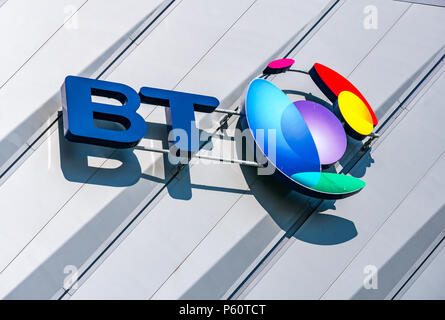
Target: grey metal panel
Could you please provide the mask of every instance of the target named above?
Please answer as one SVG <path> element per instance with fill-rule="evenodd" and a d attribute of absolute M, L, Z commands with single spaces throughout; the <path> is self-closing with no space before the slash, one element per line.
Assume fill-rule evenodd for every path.
<path fill-rule="evenodd" d="M 5 107 L 0 108 L 0 147 L 2 151 L 0 155 L 0 173 L 4 171 L 8 166 L 7 162 L 16 151 L 28 142 L 34 141 L 42 131 L 42 126 L 45 130 L 55 118 L 56 112 L 61 107 L 59 90 L 62 83 L 67 74 L 91 76 L 110 58 L 121 45 L 131 42 L 127 33 L 131 34 L 133 28 L 137 28 L 147 15 L 149 15 L 163 0 L 115 2 L 100 0 L 86 2 L 76 15 L 77 28 L 60 28 L 0 90 L 0 105 Z"/>
<path fill-rule="evenodd" d="M 37 152 L 25 157 L 24 166 L 19 168 L 0 188 L 0 200 L 3 209 L 0 214 L 3 228 L 1 233 L 3 239 L 1 264 L 2 274 L 1 280 L 4 286 L 0 286 L 3 296 L 32 272 L 31 265 L 35 268 L 46 259 L 45 251 L 37 245 L 41 260 L 32 258 L 33 254 L 24 259 L 17 269 L 3 270 L 30 242 L 78 189 L 81 182 L 85 181 L 111 153 L 111 149 L 80 146 L 73 151 L 65 144 L 60 144 L 56 125 L 42 140 L 48 138 L 44 144 L 38 144 L 33 147 L 43 146 Z M 49 99 L 53 89 L 57 95 L 67 68 L 81 67 L 98 57 L 104 59 L 114 53 L 113 42 L 121 43 L 119 37 L 129 32 L 134 25 L 138 25 L 139 20 L 156 8 L 160 1 L 137 2 L 129 11 L 127 3 L 116 3 L 112 5 L 107 2 L 106 9 L 102 8 L 103 3 L 95 1 L 89 6 L 83 6 L 80 16 L 84 29 L 80 28 L 78 36 L 63 33 L 60 38 L 54 37 L 47 47 L 42 48 L 36 56 L 37 64 L 32 60 L 26 65 L 33 64 L 33 68 L 22 75 L 16 74 L 24 82 L 15 84 L 26 87 L 26 82 L 31 82 L 34 72 L 45 75 L 41 83 L 31 83 L 44 91 L 38 94 L 41 99 Z M 70 49 L 66 54 L 73 57 L 70 64 L 63 63 L 63 67 L 59 69 L 54 64 L 50 67 L 45 62 L 54 62 L 54 55 L 63 48 Z M 49 68 L 51 72 L 60 73 L 59 80 L 52 78 L 53 74 L 46 72 L 38 72 L 40 67 Z M 104 30 L 95 28 L 98 18 L 102 19 Z M 19 94 L 19 87 L 11 87 L 9 93 Z M 6 86 L 0 92 L 0 99 L 11 96 L 3 94 Z M 88 167 L 86 166 L 87 156 L 92 156 Z M 69 44 L 73 48 L 67 48 L 66 39 L 72 40 Z M 95 69 L 92 63 L 88 72 L 93 73 Z M 64 149 L 64 157 L 60 157 L 60 148 Z M 94 42 L 89 51 L 84 48 Z M 36 97 L 30 95 L 25 98 L 31 100 Z M 124 7 L 127 15 L 120 14 Z M 116 15 L 120 17 L 118 24 L 115 20 Z M 64 240 L 60 243 L 51 243 L 59 247 Z M 9 86 L 11 81 L 15 81 L 16 76 L 6 85 Z M 53 88 L 47 83 L 54 82 Z M 17 114 L 20 108 L 13 110 Z M 130 174 L 126 179 L 133 179 Z M 46 246 L 49 251 L 54 248 Z M 75 57 L 81 52 L 80 58 Z M 40 279 L 43 283 L 46 277 Z M 65 276 L 62 269 L 61 276 Z M 6 150 L 2 149 L 3 156 Z M 111 51 L 104 54 L 107 49 Z M 35 264 L 28 263 L 32 260 Z M 32 149 L 26 153 L 32 153 Z M 62 225 L 61 230 L 66 229 Z M 60 287 L 60 281 L 56 284 Z M 36 286 L 43 289 L 44 286 Z M 97 14 L 101 12 L 103 16 Z"/>
<path fill-rule="evenodd" d="M 88 1 L 84 0 L 44 0 L 40 1 L 14 0 L 5 4 L 0 12 L 0 41 L 2 44 L 2 49 L 0 52 L 0 88 L 4 85 L 9 78 L 13 76 L 16 71 L 30 59 L 33 54 L 71 17 L 75 14 L 80 7 Z"/>
<path fill-rule="evenodd" d="M 367 99 L 374 109 L 377 117 L 381 119 L 399 99 L 402 94 L 411 84 L 427 65 L 445 45 L 445 34 L 432 31 L 444 29 L 445 25 L 445 8 L 441 8 L 421 5 L 412 5 L 376 47 L 366 58 L 366 63 L 361 63 L 348 78 L 359 88 L 368 88 L 365 92 Z M 388 76 L 381 80 L 378 66 L 385 66 Z M 415 23 L 421 20 L 422 24 Z"/>
<path fill-rule="evenodd" d="M 184 171 L 184 176 L 169 187 L 169 191 L 108 258 L 107 258 L 73 296 L 80 299 L 91 298 L 134 298 L 138 299 L 150 297 L 164 281 L 186 257 L 231 206 L 234 201 L 248 188 L 238 168 L 230 173 L 226 170 L 217 170 L 212 166 L 204 166 L 197 168 L 192 167 L 190 173 Z M 218 203 L 212 210 L 208 210 L 208 203 Z M 113 274 L 119 274 L 118 278 L 113 277 Z M 191 196 L 194 201 L 190 201 Z M 200 206 L 195 205 L 199 202 Z"/>
<path fill-rule="evenodd" d="M 297 48 L 296 52 L 292 54 L 292 58 L 296 60 L 295 68 L 307 71 L 317 62 L 324 64 L 333 68 L 344 76 L 348 77 L 361 61 L 398 21 L 398 20 L 410 6 L 409 4 L 383 0 L 376 0 L 370 1 L 364 0 L 344 1 L 330 19 L 326 20 L 324 24 L 301 48 Z M 366 29 L 363 24 L 367 15 L 363 9 L 370 5 L 374 6 L 377 10 L 377 29 Z M 363 90 L 366 96 L 367 91 L 367 87 L 356 85 L 359 89 Z"/>
<path fill-rule="evenodd" d="M 330 0 L 318 0 L 303 4 L 295 1 L 271 1 L 259 0 L 252 7 L 228 32 L 184 79 L 178 87 L 182 90 L 193 90 L 199 93 L 213 95 L 219 98 L 221 102 L 221 107 L 231 107 L 242 94 L 251 80 L 260 74 L 269 61 L 281 57 L 284 48 L 288 47 L 292 42 L 319 13 L 328 6 Z M 217 75 L 218 81 L 208 81 L 198 87 L 194 84 L 201 79 L 213 79 Z"/>
<path fill-rule="evenodd" d="M 36 198 L 42 199 L 44 192 L 47 198 L 56 197 L 57 201 L 40 201 L 41 205 L 36 206 L 38 199 L 28 197 L 30 201 L 28 212 L 34 213 L 27 218 L 26 228 L 13 225 L 16 230 L 28 231 L 28 234 L 15 235 L 15 240 L 24 241 L 32 232 L 36 235 L 21 252 L 17 253 L 2 274 L 2 282 L 1 293 L 9 298 L 49 298 L 64 285 L 64 268 L 68 265 L 73 265 L 78 268 L 97 250 L 102 250 L 101 246 L 121 224 L 127 224 L 133 211 L 137 212 L 154 196 L 156 187 L 164 181 L 166 175 L 170 175 L 167 161 L 157 161 L 161 155 L 157 154 L 148 155 L 142 151 L 129 152 L 124 150 L 113 153 L 110 149 L 95 150 L 86 146 L 73 146 L 63 141 L 59 149 L 59 132 L 55 132 L 33 155 L 29 160 L 31 169 L 37 165 L 43 175 L 41 185 L 37 181 L 31 185 L 38 189 Z M 165 125 L 153 116 L 151 120 L 153 137 L 165 135 Z M 84 180 L 89 178 L 89 185 L 80 189 L 81 183 L 75 179 Z M 28 172 L 28 162 L 25 162 L 23 173 L 32 179 Z M 152 146 L 162 146 L 162 141 L 153 141 Z M 27 196 L 29 191 L 26 187 L 23 191 Z M 15 174 L 9 181 L 16 181 Z M 48 169 L 44 170 L 45 163 L 49 165 Z M 150 179 L 139 178 L 145 175 Z M 38 229 L 29 231 L 31 227 Z M 8 190 L 13 190 L 9 185 Z"/>
<path fill-rule="evenodd" d="M 439 250 L 438 254 L 433 258 L 433 260 L 405 293 L 402 297 L 402 299 L 436 299 L 445 300 L 445 278 L 444 274 L 445 266 L 445 249 L 443 245 Z"/>
<path fill-rule="evenodd" d="M 395 1 L 400 1 L 413 3 L 429 5 L 434 6 L 438 6 L 445 7 L 445 4 L 443 0 L 397 0 Z"/>
<path fill-rule="evenodd" d="M 64 24 L 65 20 L 72 16 L 86 1 L 68 0 L 59 1 L 55 0 L 45 0 L 40 2 L 22 0 L 1 2 L 0 21 L 0 40 L 2 44 L 2 49 L 0 53 L 0 97 L 3 97 L 3 87 L 8 80 L 19 70 L 54 33 Z M 22 153 L 26 150 L 27 146 L 13 133 L 1 140 L 0 167 L 0 174 Z M 10 121 L 9 116 L 15 113 L 19 113 L 22 106 L 20 103 L 23 96 L 24 83 L 20 83 L 21 94 L 14 101 L 8 100 L 9 101 L 2 100 L 0 111 L 2 122 L 7 123 Z M 7 163 L 8 158 L 13 158 Z M 39 75 L 35 74 L 32 79 Z"/>
<path fill-rule="evenodd" d="M 372 250 L 362 256 L 350 274 L 354 275 L 353 279 L 341 276 L 372 238 L 382 227 L 413 191 L 419 183 L 437 162 L 444 152 L 444 138 L 441 132 L 445 114 L 442 107 L 433 101 L 443 100 L 443 78 L 417 101 L 414 107 L 367 157 L 363 158 L 350 173 L 355 176 L 364 176 L 367 186 L 362 192 L 355 196 L 335 203 L 335 209 L 313 215 L 307 221 L 295 234 L 292 243 L 264 276 L 245 297 L 249 299 L 260 298 L 321 298 L 341 277 L 343 286 L 339 285 L 339 297 L 343 297 L 342 290 L 353 287 L 351 294 L 363 283 L 363 271 L 364 265 L 376 263 L 380 267 L 380 261 L 370 260 Z M 348 241 L 335 242 L 320 244 L 305 240 L 314 235 L 321 237 L 325 227 L 322 222 L 327 213 L 350 221 L 349 228 L 339 223 L 338 230 L 334 229 L 333 236 L 338 237 L 354 228 L 357 235 Z M 398 250 L 388 240 L 375 247 L 377 257 L 387 249 L 390 253 Z M 441 201 L 442 197 L 437 193 L 421 192 L 422 204 L 434 199 Z M 436 211 L 438 204 L 432 206 L 431 210 L 419 212 L 413 208 L 412 214 L 425 215 L 421 219 L 428 220 Z M 415 261 L 422 248 L 417 251 L 412 251 L 405 261 Z M 385 275 L 394 283 L 397 273 L 392 273 L 391 267 Z M 409 238 L 414 236 L 407 222 L 407 232 L 404 236 Z M 383 286 L 383 294 L 390 291 Z M 394 236 L 394 228 L 391 228 L 390 234 Z M 430 244 L 421 243 L 424 248 Z M 335 224 L 326 227 L 336 228 Z M 441 190 L 439 182 L 437 191 Z M 422 240 L 428 242 L 428 237 Z M 328 297 L 338 297 L 334 294 Z"/>
<path fill-rule="evenodd" d="M 445 200 L 442 195 L 445 189 L 443 168 L 445 163 L 445 158 L 442 154 L 437 161 L 407 195 L 394 211 L 385 223 L 381 226 L 330 288 L 322 297 L 326 299 L 351 299 L 377 299 L 392 298 L 388 295 L 396 285 L 428 248 L 441 231 L 445 229 Z M 433 105 L 444 97 L 442 89 L 445 85 L 445 71 L 426 92 L 425 91 L 413 106 L 421 112 L 430 113 Z M 378 289 L 367 290 L 362 286 L 365 275 L 363 271 L 368 264 L 378 267 Z"/>

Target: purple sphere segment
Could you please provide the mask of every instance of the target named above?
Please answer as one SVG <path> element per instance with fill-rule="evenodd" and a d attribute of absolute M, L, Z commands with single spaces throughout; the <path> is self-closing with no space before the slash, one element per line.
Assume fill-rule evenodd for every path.
<path fill-rule="evenodd" d="M 318 151 L 321 164 L 328 165 L 334 163 L 342 157 L 346 149 L 347 141 L 344 129 L 340 122 L 334 114 L 322 105 L 311 101 L 296 101 L 294 104 L 300 112 L 310 131 Z"/>

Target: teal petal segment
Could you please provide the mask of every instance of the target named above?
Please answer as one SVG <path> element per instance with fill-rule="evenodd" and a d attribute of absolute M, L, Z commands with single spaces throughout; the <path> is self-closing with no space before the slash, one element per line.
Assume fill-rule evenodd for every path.
<path fill-rule="evenodd" d="M 354 193 L 360 191 L 366 185 L 364 181 L 354 177 L 340 174 L 323 172 L 304 172 L 300 173 L 297 173 L 291 176 L 292 179 L 301 184 L 311 189 L 322 193 L 337 194 L 345 194 Z"/>

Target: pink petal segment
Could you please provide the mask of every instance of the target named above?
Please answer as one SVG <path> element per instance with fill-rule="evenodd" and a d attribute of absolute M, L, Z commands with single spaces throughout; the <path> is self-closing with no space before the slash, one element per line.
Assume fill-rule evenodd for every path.
<path fill-rule="evenodd" d="M 295 60 L 291 59 L 280 59 L 272 61 L 268 65 L 268 67 L 272 69 L 279 69 L 288 68 L 294 64 L 295 62 Z"/>

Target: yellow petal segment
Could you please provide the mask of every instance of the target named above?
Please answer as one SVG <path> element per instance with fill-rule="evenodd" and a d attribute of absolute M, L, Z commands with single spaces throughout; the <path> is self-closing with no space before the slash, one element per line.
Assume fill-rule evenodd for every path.
<path fill-rule="evenodd" d="M 353 130 L 362 135 L 367 136 L 372 132 L 373 128 L 373 122 L 371 114 L 369 112 L 367 107 L 363 101 L 357 96 L 353 93 L 348 91 L 342 91 L 338 97 L 338 106 L 341 113 L 344 119 Z"/>

